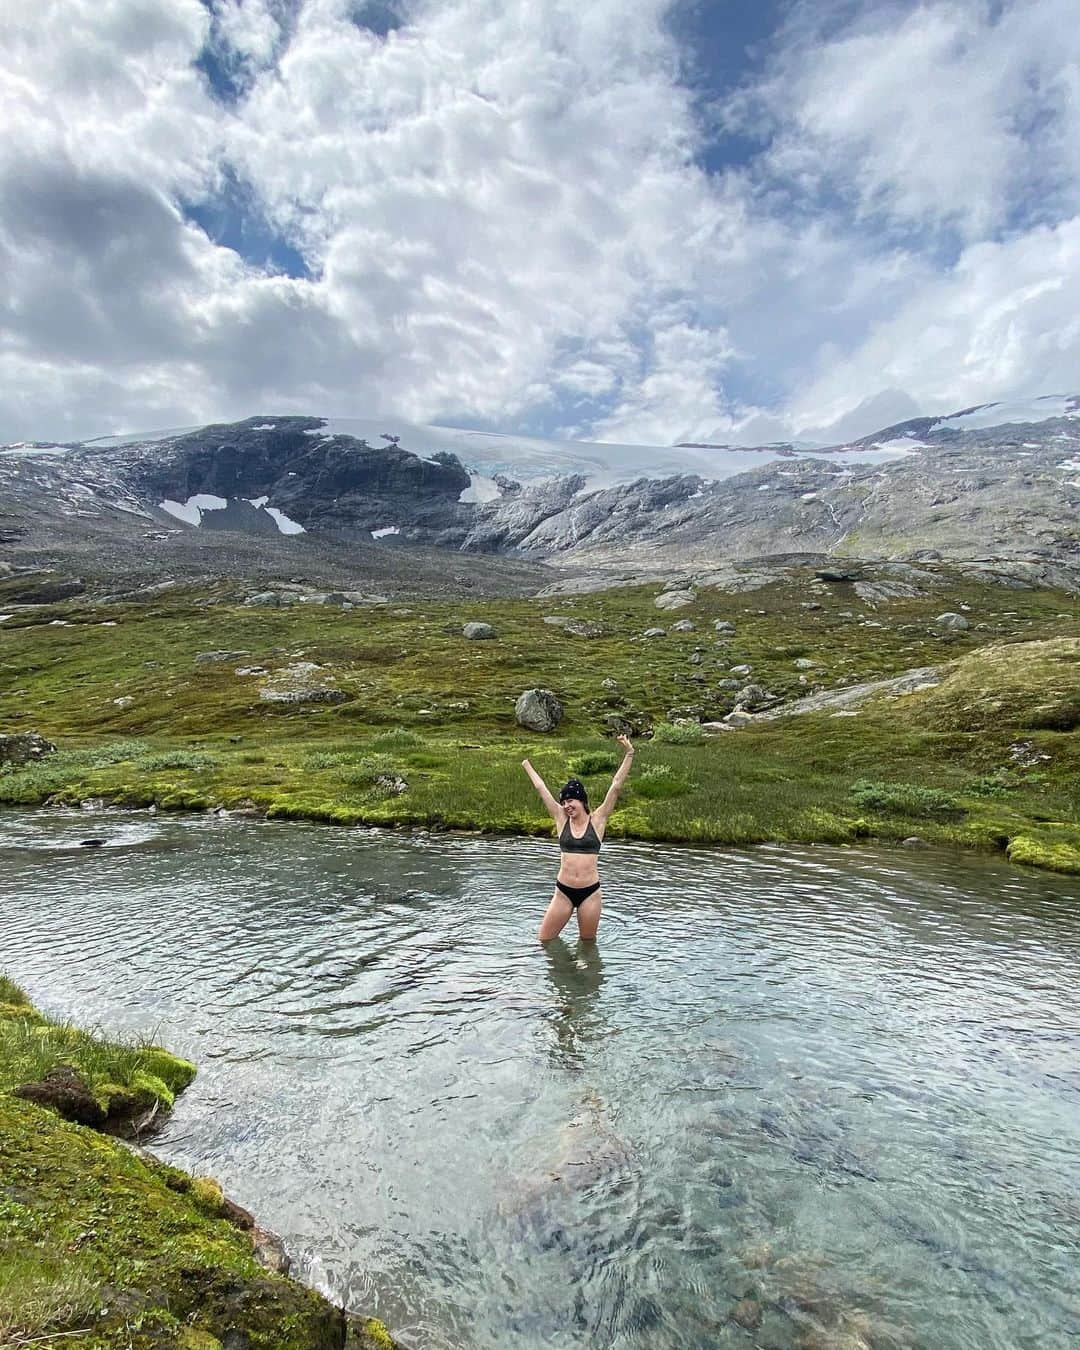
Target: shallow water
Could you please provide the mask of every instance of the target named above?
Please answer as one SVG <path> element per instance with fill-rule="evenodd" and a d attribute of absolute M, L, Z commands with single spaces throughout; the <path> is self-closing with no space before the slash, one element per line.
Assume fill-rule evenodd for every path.
<path fill-rule="evenodd" d="M 0 814 L 0 964 L 49 1013 L 114 1031 L 150 1033 L 199 1062 L 200 1074 L 154 1147 L 170 1161 L 210 1174 L 285 1239 L 299 1271 L 340 1301 L 380 1315 L 415 1350 L 604 1346 L 680 1350 L 720 1346 L 1013 1350 L 1077 1345 L 1080 1244 L 1080 883 L 954 855 L 846 849 L 703 850 L 614 843 L 602 855 L 606 897 L 599 946 L 579 949 L 573 936 L 542 950 L 532 936 L 552 888 L 554 845 L 542 841 L 392 834 L 305 825 L 48 811 Z"/>

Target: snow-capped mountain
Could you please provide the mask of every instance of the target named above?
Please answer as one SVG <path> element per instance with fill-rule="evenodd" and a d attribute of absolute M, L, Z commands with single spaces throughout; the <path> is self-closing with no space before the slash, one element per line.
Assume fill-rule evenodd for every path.
<path fill-rule="evenodd" d="M 13 561 L 74 553 L 85 560 L 136 541 L 143 560 L 190 556 L 196 536 L 257 540 L 262 567 L 288 542 L 288 567 L 303 569 L 303 558 L 414 544 L 467 553 L 501 553 L 555 564 L 649 568 L 800 551 L 891 558 L 932 550 L 949 557 L 1036 555 L 1075 560 L 1080 533 L 1080 396 L 1054 396 L 910 420 L 845 445 L 681 446 L 653 447 L 565 442 L 414 424 L 391 418 L 341 420 L 287 415 L 64 445 L 38 444 L 0 447 L 0 543 Z"/>

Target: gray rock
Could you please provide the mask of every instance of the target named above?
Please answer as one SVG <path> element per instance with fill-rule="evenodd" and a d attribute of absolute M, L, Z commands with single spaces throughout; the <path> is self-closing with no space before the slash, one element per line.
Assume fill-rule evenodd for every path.
<path fill-rule="evenodd" d="M 694 603 L 697 597 L 696 592 L 690 589 L 669 590 L 656 597 L 654 604 L 658 609 L 667 610 L 678 609 Z"/>
<path fill-rule="evenodd" d="M 384 792 L 393 795 L 400 795 L 408 790 L 408 782 L 397 774 L 379 774 L 375 780 L 375 786 Z"/>
<path fill-rule="evenodd" d="M 552 691 L 541 688 L 534 688 L 524 691 L 519 697 L 515 706 L 515 717 L 518 724 L 529 730 L 546 733 L 555 730 L 562 719 L 563 711 L 561 703 Z"/>
<path fill-rule="evenodd" d="M 256 665 L 252 666 L 239 667 L 234 670 L 235 675 L 242 677 L 255 676 L 260 676 L 268 674 L 268 668 Z"/>
<path fill-rule="evenodd" d="M 243 603 L 247 606 L 274 607 L 280 607 L 282 603 L 282 598 L 277 592 L 267 591 L 252 594 L 246 597 Z"/>
<path fill-rule="evenodd" d="M 591 621 L 562 616 L 545 616 L 544 622 L 552 626 L 558 627 L 570 635 L 585 638 L 596 638 L 604 635 L 604 631 L 601 625 Z"/>
<path fill-rule="evenodd" d="M 714 630 L 718 633 L 734 633 L 736 629 L 734 624 L 725 620 L 716 620 L 713 624 Z"/>
<path fill-rule="evenodd" d="M 770 694 L 759 684 L 748 684 L 738 691 L 736 698 L 737 705 L 744 707 L 749 710 L 759 707 L 770 699 Z"/>
<path fill-rule="evenodd" d="M 755 721 L 754 715 L 742 707 L 737 707 L 723 719 L 725 724 L 730 727 L 736 727 L 748 725 Z"/>
<path fill-rule="evenodd" d="M 724 678 L 717 681 L 716 688 L 721 691 L 737 691 L 740 687 L 740 681 L 732 678 Z"/>
<path fill-rule="evenodd" d="M 462 632 L 463 636 L 470 640 L 494 640 L 497 636 L 496 630 L 491 625 L 481 622 L 471 622 L 464 625 Z"/>
<path fill-rule="evenodd" d="M 695 650 L 688 659 L 690 664 L 695 665 L 700 665 L 703 659 L 702 654 L 700 651 Z"/>
<path fill-rule="evenodd" d="M 691 632 L 696 631 L 696 626 L 692 621 L 684 619 L 676 622 L 672 626 L 671 631 L 676 632 Z"/>
<path fill-rule="evenodd" d="M 643 635 L 646 638 L 666 637 L 666 630 L 661 627 L 653 627 L 646 630 Z"/>
<path fill-rule="evenodd" d="M 730 674 L 733 675 L 747 676 L 751 674 L 753 669 L 752 665 L 748 664 L 741 664 L 730 668 Z"/>
<path fill-rule="evenodd" d="M 946 612 L 936 617 L 934 622 L 937 627 L 952 631 L 960 631 L 967 630 L 970 626 L 968 619 L 961 614 L 953 612 Z"/>
<path fill-rule="evenodd" d="M 810 659 L 806 658 L 796 658 L 793 663 L 795 668 L 801 670 L 811 670 L 817 668 L 817 663 Z"/>
<path fill-rule="evenodd" d="M 620 687 L 619 682 L 607 676 L 601 682 L 601 687 L 610 691 L 618 691 Z"/>
<path fill-rule="evenodd" d="M 234 651 L 221 650 L 203 652 L 196 654 L 195 659 L 196 664 L 206 664 L 232 662 L 250 655 L 249 651 L 240 650 Z"/>
<path fill-rule="evenodd" d="M 911 849 L 923 849 L 929 847 L 928 843 L 919 836 L 912 836 L 905 838 L 902 842 L 902 846 Z"/>
<path fill-rule="evenodd" d="M 56 752 L 57 746 L 34 730 L 29 732 L 0 735 L 0 764 L 7 764 L 19 766 L 39 761 L 47 755 Z"/>

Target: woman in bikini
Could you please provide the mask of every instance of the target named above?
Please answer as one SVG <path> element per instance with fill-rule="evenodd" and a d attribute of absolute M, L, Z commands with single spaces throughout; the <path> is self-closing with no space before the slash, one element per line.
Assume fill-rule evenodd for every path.
<path fill-rule="evenodd" d="M 630 773 L 635 748 L 625 735 L 616 739 L 624 749 L 624 758 L 601 805 L 590 814 L 587 794 L 581 782 L 573 778 L 565 784 L 556 800 L 541 777 L 526 758 L 522 764 L 558 829 L 561 858 L 555 891 L 539 928 L 539 941 L 546 942 L 558 936 L 576 909 L 580 939 L 595 940 L 601 915 L 601 894 L 597 860 L 608 818 L 614 809 L 621 789 Z"/>

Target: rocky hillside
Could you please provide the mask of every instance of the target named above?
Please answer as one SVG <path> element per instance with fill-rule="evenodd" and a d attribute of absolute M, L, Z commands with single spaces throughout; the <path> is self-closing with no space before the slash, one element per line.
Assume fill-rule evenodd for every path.
<path fill-rule="evenodd" d="M 339 424 L 313 417 L 274 417 L 139 438 L 65 446 L 25 445 L 0 449 L 0 546 L 10 566 L 50 565 L 95 576 L 264 575 L 343 586 L 364 578 L 426 587 L 541 585 L 543 573 L 528 564 L 635 573 L 720 565 L 735 559 L 809 553 L 848 559 L 983 559 L 1069 586 L 1080 536 L 1080 396 L 969 410 L 949 418 L 918 418 L 848 444 L 822 447 L 768 446 L 604 447 L 489 436 L 388 422 L 402 431 L 370 432 L 379 423 Z M 503 554 L 498 570 L 473 555 Z"/>

